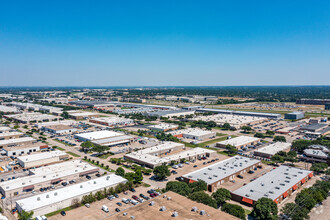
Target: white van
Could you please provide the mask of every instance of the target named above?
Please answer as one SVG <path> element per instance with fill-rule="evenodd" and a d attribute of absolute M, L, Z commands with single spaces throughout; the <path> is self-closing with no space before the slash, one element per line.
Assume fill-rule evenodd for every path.
<path fill-rule="evenodd" d="M 131 200 L 131 202 L 133 205 L 137 205 L 139 202 L 135 200 Z"/>
<path fill-rule="evenodd" d="M 128 200 L 125 198 L 123 198 L 122 201 L 123 203 L 128 204 Z"/>
<path fill-rule="evenodd" d="M 103 205 L 102 208 L 103 211 L 107 213 L 109 212 L 109 210 L 107 206 Z"/>
<path fill-rule="evenodd" d="M 42 220 L 47 220 L 47 217 L 45 216 L 41 216 Z"/>

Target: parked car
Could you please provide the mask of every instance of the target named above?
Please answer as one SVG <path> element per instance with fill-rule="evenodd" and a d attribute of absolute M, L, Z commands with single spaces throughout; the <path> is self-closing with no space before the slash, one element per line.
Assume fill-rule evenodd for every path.
<path fill-rule="evenodd" d="M 60 215 L 61 214 L 63 216 L 67 215 L 66 214 L 66 212 L 65 211 L 61 211 Z"/>
<path fill-rule="evenodd" d="M 119 195 L 118 194 L 114 194 L 115 198 L 119 198 Z"/>
<path fill-rule="evenodd" d="M 237 177 L 242 179 L 245 178 L 241 175 L 237 175 Z"/>
<path fill-rule="evenodd" d="M 107 213 L 109 212 L 109 210 L 107 206 L 103 205 L 102 208 L 103 211 Z"/>
<path fill-rule="evenodd" d="M 120 212 L 120 209 L 118 208 L 115 209 L 116 212 Z"/>
<path fill-rule="evenodd" d="M 193 168 L 196 168 L 197 166 L 198 165 L 194 165 Z"/>
<path fill-rule="evenodd" d="M 255 172 L 251 170 L 247 172 L 250 174 L 253 174 Z"/>
<path fill-rule="evenodd" d="M 92 178 L 88 175 L 86 175 L 87 180 L 88 179 L 90 179 Z"/>
<path fill-rule="evenodd" d="M 119 202 L 115 203 L 119 206 L 122 206 L 122 203 Z"/>
<path fill-rule="evenodd" d="M 90 204 L 88 203 L 87 203 L 84 205 L 88 208 L 90 208 Z"/>
<path fill-rule="evenodd" d="M 132 188 L 128 190 L 132 191 L 130 192 L 136 192 L 134 188 Z"/>
<path fill-rule="evenodd" d="M 133 195 L 132 198 L 136 200 L 139 198 L 135 195 Z"/>

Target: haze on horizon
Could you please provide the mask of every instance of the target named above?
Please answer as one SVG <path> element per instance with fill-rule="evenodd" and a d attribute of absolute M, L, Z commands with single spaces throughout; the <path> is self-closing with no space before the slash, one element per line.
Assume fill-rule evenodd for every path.
<path fill-rule="evenodd" d="M 243 85 L 330 85 L 330 1 L 320 1 L 316 4 L 306 0 L 281 1 L 230 1 L 226 2 L 214 1 L 124 1 L 59 1 L 54 2 L 44 1 L 3 1 L 0 5 L 0 86 L 220 86 Z"/>

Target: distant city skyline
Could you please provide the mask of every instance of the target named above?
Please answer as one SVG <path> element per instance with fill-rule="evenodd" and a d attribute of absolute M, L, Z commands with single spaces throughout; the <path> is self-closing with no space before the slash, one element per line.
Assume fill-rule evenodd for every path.
<path fill-rule="evenodd" d="M 59 1 L 54 2 L 40 1 L 5 1 L 1 3 L 0 12 L 0 87 L 21 86 L 48 86 L 52 87 L 63 86 L 92 87 L 130 86 L 134 87 L 153 86 L 254 86 L 297 85 L 330 85 L 330 1 L 318 1 L 316 5 L 307 0 L 295 1 L 278 1 L 274 2 L 260 1 L 149 1 Z"/>

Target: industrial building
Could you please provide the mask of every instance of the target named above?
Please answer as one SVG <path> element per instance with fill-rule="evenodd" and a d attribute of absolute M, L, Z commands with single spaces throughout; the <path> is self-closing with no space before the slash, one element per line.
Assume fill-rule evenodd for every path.
<path fill-rule="evenodd" d="M 58 134 L 60 135 L 65 134 L 69 134 L 77 131 L 77 129 L 71 126 L 67 125 L 64 125 L 58 124 L 56 125 L 52 125 L 44 126 L 43 125 L 42 130 L 52 134 Z"/>
<path fill-rule="evenodd" d="M 37 111 L 43 111 L 51 113 L 56 112 L 60 112 L 64 109 L 58 107 L 50 106 L 45 106 L 37 104 L 31 103 L 11 102 L 13 103 L 10 103 L 14 106 L 18 107 L 17 108 L 30 110 Z"/>
<path fill-rule="evenodd" d="M 0 133 L 9 132 L 13 130 L 12 128 L 5 126 L 1 126 L 0 129 Z"/>
<path fill-rule="evenodd" d="M 308 161 L 313 163 L 316 162 L 320 162 L 327 163 L 329 166 L 330 164 L 330 157 L 329 155 L 330 151 L 326 146 L 318 145 L 312 145 L 308 147 L 310 148 L 304 150 L 302 155 L 299 157 L 303 160 Z"/>
<path fill-rule="evenodd" d="M 0 182 L 0 191 L 3 196 L 7 197 L 12 196 L 16 196 L 34 190 L 38 190 L 42 188 L 57 184 L 62 181 L 69 181 L 74 179 L 78 180 L 77 179 L 82 176 L 99 172 L 99 168 L 93 166 L 88 163 L 78 160 L 72 160 L 74 161 L 69 161 L 29 170 L 29 175 L 8 181 Z"/>
<path fill-rule="evenodd" d="M 202 113 L 206 112 L 220 114 L 226 114 L 237 115 L 246 116 L 261 117 L 273 119 L 279 119 L 282 117 L 281 114 L 268 113 L 258 112 L 237 111 L 230 110 L 216 109 L 202 108 L 195 111 L 198 113 Z"/>
<path fill-rule="evenodd" d="M 12 107 L 3 105 L 0 105 L 0 112 L 7 113 L 15 113 L 19 112 L 17 108 L 16 107 Z"/>
<path fill-rule="evenodd" d="M 169 133 L 175 137 L 180 138 L 192 139 L 198 141 L 202 141 L 216 137 L 216 132 L 205 130 L 204 130 L 197 128 L 187 128 L 189 129 L 185 129 L 173 131 L 169 132 Z"/>
<path fill-rule="evenodd" d="M 17 157 L 15 156 L 20 156 L 25 154 L 29 154 L 31 153 L 49 149 L 49 146 L 46 144 L 41 143 L 43 142 L 36 142 L 38 143 L 22 145 L 9 147 L 3 147 L 1 154 L 9 157 L 12 156 Z"/>
<path fill-rule="evenodd" d="M 79 120 L 91 118 L 95 118 L 101 116 L 97 113 L 89 112 L 78 112 L 74 111 L 76 112 L 68 112 L 70 117 L 76 120 Z"/>
<path fill-rule="evenodd" d="M 73 126 L 77 124 L 78 124 L 78 122 L 74 120 L 60 120 L 56 121 L 44 122 L 35 124 L 35 127 L 38 127 L 39 129 L 45 127 L 55 125 L 62 125 Z"/>
<path fill-rule="evenodd" d="M 134 120 L 132 119 L 122 117 L 118 117 L 114 116 L 116 117 L 104 117 L 100 118 L 90 119 L 89 122 L 94 123 L 111 127 L 121 127 L 134 125 Z"/>
<path fill-rule="evenodd" d="M 128 181 L 121 177 L 114 174 L 103 176 L 96 179 L 91 180 L 77 184 L 72 185 L 38 195 L 33 196 L 23 199 L 16 201 L 16 207 L 20 213 L 23 210 L 28 211 L 26 212 L 34 211 L 33 217 L 40 215 L 44 215 L 48 213 L 56 211 L 72 205 L 72 201 L 76 198 L 79 202 L 83 196 L 92 193 L 94 193 L 105 188 L 115 187 L 117 185 L 121 183 L 125 183 Z"/>
<path fill-rule="evenodd" d="M 4 140 L 0 140 L 0 149 L 6 147 L 22 146 L 23 145 L 32 144 L 37 142 L 37 140 L 31 137 L 23 137 L 19 138 Z"/>
<path fill-rule="evenodd" d="M 69 155 L 62 151 L 56 150 L 55 151 L 45 152 L 40 153 L 17 157 L 17 163 L 24 168 L 38 167 L 54 163 L 60 162 L 60 161 L 69 159 Z"/>
<path fill-rule="evenodd" d="M 172 161 L 180 162 L 181 159 L 191 160 L 195 160 L 201 157 L 209 157 L 215 155 L 216 151 L 211 150 L 202 148 L 193 148 L 188 150 L 182 151 L 181 150 L 185 149 L 185 145 L 179 143 L 171 142 L 165 142 L 165 143 L 141 150 L 130 153 L 124 156 L 125 159 L 129 159 L 141 165 L 153 168 L 160 165 L 164 164 L 168 164 Z M 176 154 L 175 151 L 179 151 Z"/>
<path fill-rule="evenodd" d="M 103 131 L 89 132 L 87 133 L 75 134 L 74 137 L 81 141 L 90 141 L 95 144 L 98 145 L 109 146 L 113 146 L 123 144 L 128 144 L 133 143 L 134 139 L 132 136 L 126 135 L 122 133 L 112 131 L 104 130 Z"/>
<path fill-rule="evenodd" d="M 195 111 L 190 111 L 184 110 L 178 109 L 180 110 L 163 110 L 152 112 L 145 113 L 147 114 L 145 115 L 157 117 L 158 118 L 162 117 L 166 117 L 168 118 L 184 116 L 189 115 L 194 115 Z"/>
<path fill-rule="evenodd" d="M 293 120 L 297 120 L 302 119 L 306 116 L 304 116 L 304 112 L 293 112 L 289 113 L 286 113 L 284 117 L 286 119 Z"/>
<path fill-rule="evenodd" d="M 238 149 L 242 149 L 249 146 L 253 146 L 259 143 L 261 139 L 259 138 L 247 136 L 240 136 L 238 137 L 237 137 L 229 139 L 219 142 L 216 143 L 216 147 L 222 148 L 226 148 L 227 145 L 231 145 L 237 148 Z"/>
<path fill-rule="evenodd" d="M 318 137 L 322 135 L 325 135 L 330 134 L 330 128 L 328 124 L 322 123 L 312 123 L 314 124 L 310 124 L 299 128 L 301 129 L 298 129 L 304 132 L 306 136 L 313 137 L 317 138 Z"/>
<path fill-rule="evenodd" d="M 171 131 L 174 130 L 178 129 L 179 126 L 175 124 L 161 123 L 162 124 L 150 125 L 149 128 L 151 130 L 163 132 Z"/>
<path fill-rule="evenodd" d="M 296 102 L 296 104 L 300 104 L 315 105 L 325 105 L 326 103 L 330 103 L 330 99 L 298 99 Z"/>
<path fill-rule="evenodd" d="M 6 132 L 0 133 L 0 140 L 5 140 L 19 138 L 24 136 L 24 134 L 20 132 L 14 131 L 10 132 Z"/>
<path fill-rule="evenodd" d="M 225 124 L 226 123 L 230 124 L 231 127 L 239 128 L 246 125 L 253 125 L 264 122 L 265 121 L 269 119 L 263 117 L 247 116 L 243 115 L 223 114 L 219 113 L 219 114 L 210 115 L 202 116 L 197 116 L 190 120 L 195 121 L 199 121 L 199 120 L 208 122 L 211 121 L 215 122 L 217 125 L 221 126 Z"/>
<path fill-rule="evenodd" d="M 52 115 L 44 114 L 42 114 L 37 112 L 35 113 L 26 113 L 18 114 L 8 115 L 4 115 L 5 118 L 11 118 L 16 121 L 21 123 L 25 123 L 39 122 L 55 120 L 58 118 Z"/>
<path fill-rule="evenodd" d="M 268 198 L 272 200 L 278 204 L 288 197 L 309 180 L 313 175 L 313 171 L 305 170 L 298 168 L 286 166 L 281 166 L 274 169 L 262 176 L 233 192 L 232 193 L 232 200 L 249 205 L 253 205 L 257 200 L 263 197 Z"/>
<path fill-rule="evenodd" d="M 290 149 L 291 145 L 290 143 L 280 142 L 276 142 L 271 144 L 270 144 L 264 147 L 257 149 L 259 150 L 254 151 L 254 155 L 257 156 L 264 157 L 270 159 L 272 156 L 281 151 L 288 152 Z"/>
<path fill-rule="evenodd" d="M 199 180 L 202 180 L 206 182 L 208 186 L 208 191 L 212 192 L 219 188 L 224 183 L 234 179 L 238 175 L 244 174 L 258 166 L 261 165 L 261 161 L 256 159 L 239 156 L 235 156 L 203 168 L 192 172 L 182 176 L 185 182 L 190 183 L 195 182 Z"/>

